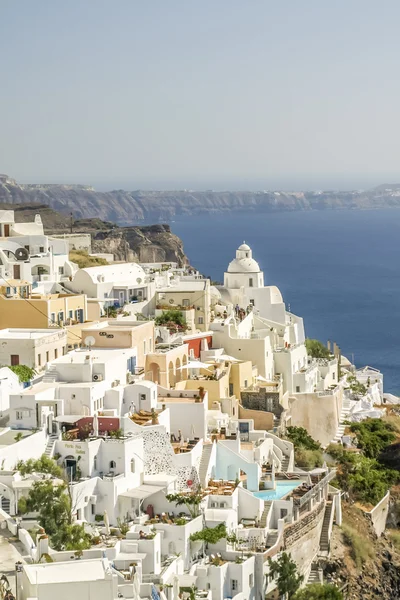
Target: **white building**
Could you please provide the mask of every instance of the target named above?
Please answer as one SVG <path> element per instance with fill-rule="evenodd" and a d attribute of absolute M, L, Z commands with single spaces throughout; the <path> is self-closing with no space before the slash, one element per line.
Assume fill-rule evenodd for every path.
<path fill-rule="evenodd" d="M 48 600 L 52 599 L 63 600 L 70 600 L 74 598 L 81 600 L 118 600 L 118 574 L 111 566 L 108 559 L 97 559 L 95 560 L 86 560 L 48 563 L 44 564 L 21 565 L 20 569 L 17 573 L 17 591 L 19 600 Z"/>
<path fill-rule="evenodd" d="M 151 291 L 155 285 L 147 281 L 147 277 L 144 271 L 140 265 L 136 263 L 116 263 L 112 265 L 85 268 L 77 270 L 71 282 L 65 285 L 69 289 L 75 292 L 84 293 L 90 298 L 96 298 L 103 302 L 106 301 L 107 305 L 112 305 L 117 304 L 122 307 L 133 300 L 140 302 L 145 302 L 150 299 L 155 293 Z"/>
<path fill-rule="evenodd" d="M 56 282 L 66 280 L 76 272 L 76 265 L 69 260 L 68 251 L 68 244 L 63 240 L 49 237 L 44 234 L 43 226 L 40 215 L 36 215 L 34 223 L 15 223 L 14 211 L 4 210 L 0 212 L 0 277 L 6 281 L 12 279 L 30 282 L 39 292 L 39 288 L 51 292 L 52 284 Z"/>
<path fill-rule="evenodd" d="M 66 353 L 67 345 L 67 334 L 66 330 L 60 329 L 56 331 L 45 329 L 4 329 L 0 331 L 0 364 L 13 366 L 20 365 L 25 365 L 39 372 L 45 368 L 46 364 L 62 356 Z"/>

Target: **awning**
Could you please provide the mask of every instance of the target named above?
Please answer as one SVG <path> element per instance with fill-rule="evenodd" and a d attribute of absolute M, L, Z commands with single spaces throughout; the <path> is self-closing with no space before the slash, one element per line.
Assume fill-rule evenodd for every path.
<path fill-rule="evenodd" d="M 153 494 L 163 490 L 167 487 L 166 486 L 146 485 L 141 485 L 136 488 L 130 489 L 123 493 L 119 494 L 119 496 L 127 498 L 141 499 L 145 499 Z"/>

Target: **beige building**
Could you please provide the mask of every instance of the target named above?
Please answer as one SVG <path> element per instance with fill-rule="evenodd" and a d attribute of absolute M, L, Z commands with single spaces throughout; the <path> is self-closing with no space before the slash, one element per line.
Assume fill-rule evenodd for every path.
<path fill-rule="evenodd" d="M 173 285 L 158 289 L 156 293 L 156 306 L 165 310 L 172 309 L 188 308 L 193 307 L 195 313 L 194 322 L 195 328 L 201 331 L 208 331 L 210 323 L 210 303 L 211 305 L 210 282 L 207 278 L 202 280 L 186 281 L 181 281 Z"/>
<path fill-rule="evenodd" d="M 110 320 L 92 324 L 88 324 L 81 330 L 82 342 L 82 346 L 92 346 L 95 348 L 113 349 L 118 348 L 136 348 L 136 361 L 135 370 L 145 372 L 146 355 L 154 351 L 154 321 L 131 321 L 128 319 L 110 319 Z"/>
<path fill-rule="evenodd" d="M 145 378 L 157 383 L 162 386 L 167 388 L 176 387 L 178 390 L 178 382 L 180 382 L 188 376 L 188 370 L 184 368 L 189 361 L 189 349 L 188 344 L 181 344 L 177 345 L 159 345 L 156 350 L 146 355 Z"/>
<path fill-rule="evenodd" d="M 65 330 L 61 329 L 54 331 L 47 329 L 4 329 L 0 331 L 0 364 L 9 366 L 24 365 L 34 369 L 38 372 L 44 369 L 47 363 L 58 358 L 66 353 L 67 347 L 67 334 Z"/>
<path fill-rule="evenodd" d="M 77 295 L 59 294 L 50 294 L 46 295 L 31 295 L 28 300 L 20 297 L 7 297 L 0 294 L 0 328 L 34 328 L 43 329 L 55 327 L 56 328 L 63 324 L 67 324 L 75 322 L 84 322 L 87 318 L 87 307 L 86 296 L 82 294 Z"/>

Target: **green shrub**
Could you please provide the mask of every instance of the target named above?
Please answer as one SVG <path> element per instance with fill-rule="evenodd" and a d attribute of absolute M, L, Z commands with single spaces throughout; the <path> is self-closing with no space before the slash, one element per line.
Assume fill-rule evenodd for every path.
<path fill-rule="evenodd" d="M 330 352 L 327 347 L 318 340 L 314 339 L 307 338 L 305 342 L 306 347 L 308 355 L 314 358 L 329 358 L 332 356 Z"/>
<path fill-rule="evenodd" d="M 344 540 L 350 549 L 350 554 L 358 569 L 361 569 L 363 565 L 368 559 L 374 557 L 374 549 L 372 544 L 367 537 L 359 534 L 354 528 L 347 524 L 343 524 L 342 529 Z"/>
<path fill-rule="evenodd" d="M 289 426 L 287 429 L 287 438 L 294 444 L 295 448 L 302 448 L 308 450 L 317 450 L 321 448 L 320 443 L 316 441 L 310 436 L 305 428 L 301 427 Z"/>
<path fill-rule="evenodd" d="M 321 467 L 323 463 L 323 457 L 322 450 L 308 450 L 301 448 L 295 450 L 295 462 L 297 466 L 302 467 L 308 468 Z"/>

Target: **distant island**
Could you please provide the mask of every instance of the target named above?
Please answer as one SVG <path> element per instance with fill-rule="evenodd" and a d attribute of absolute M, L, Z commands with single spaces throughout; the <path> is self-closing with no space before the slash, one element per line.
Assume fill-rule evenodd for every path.
<path fill-rule="evenodd" d="M 73 213 L 74 217 L 79 219 L 95 217 L 104 220 L 126 225 L 144 222 L 157 222 L 169 220 L 181 215 L 191 215 L 237 211 L 264 213 L 283 211 L 294 211 L 356 209 L 400 208 L 400 184 L 384 184 L 369 190 L 339 191 L 335 190 L 286 192 L 277 190 L 252 192 L 248 191 L 228 191 L 156 190 L 152 191 L 140 190 L 131 191 L 117 190 L 106 192 L 98 192 L 92 186 L 55 184 L 21 184 L 4 173 L 0 178 L 0 203 L 13 204 L 27 204 L 36 203 L 45 204 L 52 208 L 65 214 Z"/>

